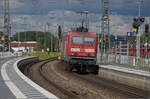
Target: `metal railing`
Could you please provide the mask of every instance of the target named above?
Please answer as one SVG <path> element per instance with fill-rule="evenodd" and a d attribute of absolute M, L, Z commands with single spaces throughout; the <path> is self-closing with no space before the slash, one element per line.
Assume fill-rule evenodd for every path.
<path fill-rule="evenodd" d="M 18 52 L 14 53 L 10 52 L 0 52 L 0 56 L 1 60 L 3 58 L 13 57 L 22 56 L 22 52 Z"/>
<path fill-rule="evenodd" d="M 144 69 L 149 69 L 150 71 L 150 58 L 142 57 L 141 56 L 138 64 L 136 64 L 136 57 L 135 56 L 131 56 L 119 55 L 115 55 L 111 54 L 109 55 L 103 55 L 99 57 L 99 64 L 103 64 L 108 65 L 109 64 L 113 65 L 117 65 L 131 67 L 139 69 L 143 68 Z"/>

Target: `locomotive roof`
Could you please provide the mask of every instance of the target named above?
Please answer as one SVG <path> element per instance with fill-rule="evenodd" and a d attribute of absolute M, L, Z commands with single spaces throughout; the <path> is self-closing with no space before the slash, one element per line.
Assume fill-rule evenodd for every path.
<path fill-rule="evenodd" d="M 76 35 L 82 35 L 91 36 L 95 36 L 96 38 L 96 33 L 90 32 L 74 32 L 70 31 L 72 32 L 68 32 L 64 34 L 63 33 L 63 37 L 69 35 L 75 34 Z"/>
<path fill-rule="evenodd" d="M 85 34 L 94 35 L 92 34 L 96 35 L 96 33 L 90 32 L 68 32 L 71 34 L 82 34 L 80 35 L 84 34 L 83 35 Z"/>

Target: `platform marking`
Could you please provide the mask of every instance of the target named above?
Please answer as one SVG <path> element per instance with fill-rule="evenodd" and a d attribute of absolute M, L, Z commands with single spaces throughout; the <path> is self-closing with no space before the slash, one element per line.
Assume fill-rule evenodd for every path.
<path fill-rule="evenodd" d="M 7 62 L 2 65 L 1 72 L 2 77 L 5 83 L 8 87 L 10 90 L 14 95 L 17 99 L 27 99 L 26 95 L 25 97 L 24 95 L 16 86 L 10 79 L 7 74 L 6 69 L 7 63 L 8 65 L 10 61 Z"/>
<path fill-rule="evenodd" d="M 26 82 L 40 92 L 44 95 L 49 99 L 60 99 L 54 95 L 43 88 L 38 85 L 28 78 L 19 70 L 17 66 L 18 62 L 22 60 L 26 59 L 28 58 L 22 58 L 24 59 L 17 60 L 13 66 L 17 74 Z M 30 58 L 32 57 L 27 57 Z"/>

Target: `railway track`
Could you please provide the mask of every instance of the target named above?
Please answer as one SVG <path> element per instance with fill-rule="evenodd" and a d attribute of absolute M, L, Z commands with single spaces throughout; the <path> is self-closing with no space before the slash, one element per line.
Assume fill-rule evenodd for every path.
<path fill-rule="evenodd" d="M 80 75 L 74 72 L 71 74 L 65 71 L 64 65 L 67 65 L 63 63 L 63 64 L 56 60 L 56 58 L 54 58 L 49 60 L 38 62 L 40 63 L 35 64 L 27 70 L 28 72 L 28 77 L 30 78 L 38 84 L 43 87 L 57 96 L 61 98 L 70 99 L 124 99 L 133 98 L 148 99 L 149 95 L 150 94 L 146 91 L 145 91 L 131 87 L 119 84 L 115 82 L 103 79 L 91 74 Z"/>
<path fill-rule="evenodd" d="M 72 94 L 66 90 L 58 86 L 54 83 L 50 81 L 44 73 L 42 69 L 43 69 L 43 66 L 47 63 L 57 59 L 58 58 L 52 58 L 52 59 L 41 61 L 39 61 L 39 62 L 35 64 L 30 67 L 26 66 L 28 67 L 25 69 L 24 75 L 25 74 L 31 79 L 38 84 L 47 90 L 54 94 L 57 94 L 58 97 L 67 99 L 72 98 L 72 99 L 76 98 L 75 95 Z"/>
<path fill-rule="evenodd" d="M 88 82 L 98 86 L 101 87 L 109 88 L 110 90 L 113 89 L 111 90 L 115 89 L 115 91 L 119 91 L 118 92 L 126 95 L 130 97 L 138 98 L 143 99 L 147 99 L 149 95 L 149 93 L 150 92 L 146 91 L 132 87 L 125 85 L 120 84 L 116 82 L 104 79 L 97 76 L 91 74 L 82 76 L 77 74 L 73 74 L 80 78 Z"/>
<path fill-rule="evenodd" d="M 50 80 L 49 80 L 49 77 L 47 77 L 47 74 L 43 71 L 43 67 L 46 65 L 46 63 L 48 63 L 48 62 L 56 60 L 57 58 L 53 58 L 53 59 L 48 60 L 41 65 L 41 67 L 40 67 L 40 72 L 44 79 L 47 80 L 51 85 L 54 86 L 57 90 L 61 91 L 63 95 L 63 94 L 68 97 L 67 98 L 71 98 L 71 99 L 74 99 L 78 97 L 73 93 L 63 88 L 64 87 L 58 86 Z M 65 97 L 66 98 L 66 97 Z"/>

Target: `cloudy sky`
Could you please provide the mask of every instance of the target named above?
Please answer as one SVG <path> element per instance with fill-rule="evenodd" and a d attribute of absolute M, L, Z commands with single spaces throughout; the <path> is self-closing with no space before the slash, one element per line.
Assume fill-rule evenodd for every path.
<path fill-rule="evenodd" d="M 43 26 L 48 23 L 50 23 L 50 31 L 55 32 L 56 30 L 57 24 L 63 25 L 64 23 L 64 31 L 68 31 L 71 27 L 75 27 L 78 26 L 81 19 L 80 15 L 75 12 L 86 11 L 90 12 L 89 13 L 88 17 L 90 22 L 90 31 L 93 32 L 98 32 L 101 30 L 97 27 L 99 27 L 101 23 L 100 18 L 101 20 L 101 0 L 10 0 L 10 5 L 12 33 L 13 35 L 15 32 L 27 30 L 25 31 L 32 30 L 40 30 L 44 31 L 44 27 Z M 138 16 L 138 6 L 137 1 L 139 0 L 110 0 L 110 30 L 111 34 L 120 34 L 125 35 L 126 33 L 127 32 L 131 30 L 132 18 Z M 141 16 L 146 17 L 146 23 L 149 22 L 150 18 L 150 7 L 149 9 L 150 0 L 143 0 L 143 2 L 141 8 Z M 3 15 L 4 9 L 4 0 L 0 0 L 0 30 L 2 30 L 3 23 L 3 19 L 4 13 Z"/>

